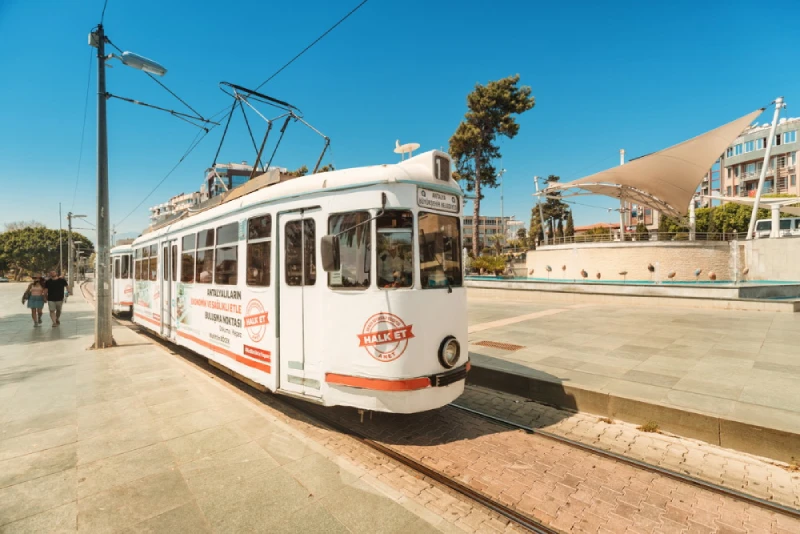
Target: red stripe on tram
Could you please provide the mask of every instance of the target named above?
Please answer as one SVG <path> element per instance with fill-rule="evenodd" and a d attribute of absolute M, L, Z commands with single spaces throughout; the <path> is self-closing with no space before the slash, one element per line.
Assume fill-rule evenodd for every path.
<path fill-rule="evenodd" d="M 272 366 L 253 361 L 226 349 L 217 346 L 213 344 L 195 337 L 179 330 L 176 335 L 185 338 L 211 350 L 255 369 L 260 370 L 266 373 L 271 373 L 271 367 Z"/>
<path fill-rule="evenodd" d="M 331 373 L 326 373 L 326 383 L 342 385 L 364 389 L 383 391 L 407 391 L 423 389 L 431 386 L 430 378 L 422 377 L 410 379 L 393 380 L 361 377 Z"/>
<path fill-rule="evenodd" d="M 138 318 L 151 323 L 157 326 L 161 326 L 161 323 L 151 318 L 138 313 L 134 313 L 134 315 Z"/>

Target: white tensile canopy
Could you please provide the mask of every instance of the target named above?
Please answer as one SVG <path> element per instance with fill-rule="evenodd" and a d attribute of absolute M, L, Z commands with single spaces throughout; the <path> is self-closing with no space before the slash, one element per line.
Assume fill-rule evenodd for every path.
<path fill-rule="evenodd" d="M 632 160 L 628 163 L 567 183 L 556 183 L 545 189 L 545 195 L 555 190 L 580 189 L 585 194 L 598 194 L 648 206 L 670 216 L 686 216 L 690 202 L 703 178 L 723 152 L 764 109 L 762 108 L 706 133 L 663 150 Z"/>

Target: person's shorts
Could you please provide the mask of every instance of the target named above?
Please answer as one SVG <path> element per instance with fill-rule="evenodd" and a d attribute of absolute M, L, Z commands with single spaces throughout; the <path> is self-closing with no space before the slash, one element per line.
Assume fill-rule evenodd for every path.
<path fill-rule="evenodd" d="M 59 313 L 62 311 L 63 301 L 55 301 L 49 300 L 48 303 L 49 311 L 51 312 L 55 312 Z"/>

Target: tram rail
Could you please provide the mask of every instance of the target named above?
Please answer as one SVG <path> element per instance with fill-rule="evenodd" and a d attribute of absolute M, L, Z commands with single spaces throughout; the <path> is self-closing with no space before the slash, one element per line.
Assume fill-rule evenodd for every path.
<path fill-rule="evenodd" d="M 439 472 L 351 427 L 319 413 L 319 406 L 281 395 L 271 395 L 272 398 L 335 431 L 348 436 L 366 446 L 421 474 L 427 479 L 485 507 L 521 527 L 533 532 L 550 534 L 560 532 L 543 523 L 491 498 L 451 477 Z M 727 497 L 796 519 L 800 519 L 800 510 L 763 499 L 695 477 L 654 465 L 580 442 L 543 430 L 531 427 L 455 403 L 446 406 L 499 425 L 542 437 L 592 454 L 610 459 L 648 472 L 653 473 Z M 149 338 L 179 354 L 206 361 L 206 358 L 158 336 L 127 319 L 115 317 L 120 324 L 147 334 Z M 209 365 L 205 370 L 216 375 L 225 372 Z M 85 283 L 80 289 L 85 290 Z"/>

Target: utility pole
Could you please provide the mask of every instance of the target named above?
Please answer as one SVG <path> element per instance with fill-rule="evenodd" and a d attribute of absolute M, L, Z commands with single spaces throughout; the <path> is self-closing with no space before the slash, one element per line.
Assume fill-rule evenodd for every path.
<path fill-rule="evenodd" d="M 63 255 L 62 234 L 62 214 L 61 203 L 59 203 L 59 273 L 63 275 Z"/>
<path fill-rule="evenodd" d="M 542 226 L 542 232 L 545 246 L 548 244 L 547 232 L 546 234 L 544 227 L 544 223 L 543 210 L 541 202 L 541 198 L 538 198 L 537 197 L 537 204 L 539 209 L 541 228 Z M 539 189 L 539 176 L 534 176 L 535 187 L 536 191 L 538 197 Z"/>
<path fill-rule="evenodd" d="M 626 207 L 621 187 L 620 190 L 620 198 L 619 196 L 620 204 L 620 242 L 624 242 L 625 238 L 625 229 L 624 225 L 625 219 L 624 215 Z M 620 166 L 624 165 L 625 161 L 625 150 L 620 148 Z"/>
<path fill-rule="evenodd" d="M 502 240 L 502 244 L 505 245 L 506 239 L 505 231 L 504 208 L 504 195 L 503 180 L 503 176 L 505 172 L 505 169 L 501 169 L 498 174 L 499 174 L 501 189 L 501 226 Z"/>
<path fill-rule="evenodd" d="M 111 302 L 109 298 L 109 214 L 107 130 L 106 105 L 107 97 L 105 71 L 106 64 L 105 45 L 105 37 L 103 25 L 99 24 L 95 32 L 95 40 L 97 48 L 98 70 L 97 149 L 97 264 L 95 288 L 96 302 L 95 339 L 94 348 L 99 349 L 113 346 L 111 318 Z"/>
<path fill-rule="evenodd" d="M 783 107 L 785 107 L 783 97 L 779 97 L 774 101 L 775 107 L 774 114 L 769 136 L 768 135 L 764 158 L 752 211 L 748 232 L 746 239 L 750 240 L 754 239 L 754 233 L 760 200 L 771 153 L 775 138 L 776 129 L 780 112 Z M 777 168 L 776 170 L 776 179 L 777 177 Z"/>
<path fill-rule="evenodd" d="M 68 290 L 70 294 L 74 294 L 73 289 L 73 246 L 72 223 L 72 219 L 73 215 L 72 212 L 68 212 L 67 216 L 68 222 L 68 275 L 67 280 L 68 286 Z M 63 277 L 63 271 L 59 274 Z"/>

